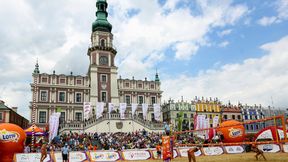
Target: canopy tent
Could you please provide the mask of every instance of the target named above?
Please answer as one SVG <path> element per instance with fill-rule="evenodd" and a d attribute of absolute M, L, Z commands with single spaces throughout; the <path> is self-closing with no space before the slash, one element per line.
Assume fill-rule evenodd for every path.
<path fill-rule="evenodd" d="M 34 135 L 37 136 L 44 136 L 48 134 L 45 132 L 40 128 L 35 125 L 34 126 Z M 32 126 L 26 129 L 25 131 L 26 135 L 31 136 L 32 134 L 32 130 L 33 124 Z"/>

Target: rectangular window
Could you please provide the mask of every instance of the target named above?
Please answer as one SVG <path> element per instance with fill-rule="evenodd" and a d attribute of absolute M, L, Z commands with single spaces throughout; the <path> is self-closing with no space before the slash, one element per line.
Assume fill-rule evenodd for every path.
<path fill-rule="evenodd" d="M 212 115 L 210 113 L 209 118 L 212 119 Z"/>
<path fill-rule="evenodd" d="M 241 118 L 241 116 L 239 115 L 237 115 L 237 119 L 240 120 Z"/>
<path fill-rule="evenodd" d="M 138 88 L 142 88 L 142 84 L 138 84 Z"/>
<path fill-rule="evenodd" d="M 191 114 L 191 118 L 195 117 L 193 116 L 195 115 Z"/>
<path fill-rule="evenodd" d="M 107 75 L 105 74 L 101 74 L 101 82 L 107 82 Z"/>
<path fill-rule="evenodd" d="M 58 93 L 59 97 L 58 95 L 58 101 L 61 102 L 65 102 L 65 92 L 60 92 Z"/>
<path fill-rule="evenodd" d="M 80 93 L 76 93 L 75 103 L 76 102 L 77 103 L 81 103 L 82 101 L 82 94 Z"/>
<path fill-rule="evenodd" d="M 227 115 L 224 115 L 224 119 L 227 120 Z"/>
<path fill-rule="evenodd" d="M 42 78 L 41 82 L 43 83 L 47 83 L 47 79 L 48 81 L 47 77 L 43 77 L 45 78 Z"/>
<path fill-rule="evenodd" d="M 130 87 L 129 84 L 130 83 L 125 83 L 125 87 L 128 87 L 126 88 Z"/>
<path fill-rule="evenodd" d="M 140 104 L 144 103 L 144 96 L 138 96 L 138 103 Z"/>
<path fill-rule="evenodd" d="M 82 121 L 82 113 L 80 112 L 76 112 L 75 115 L 75 120 L 78 121 Z"/>
<path fill-rule="evenodd" d="M 232 115 L 232 119 L 235 119 L 235 115 Z"/>
<path fill-rule="evenodd" d="M 256 130 L 260 129 L 259 128 L 258 124 L 257 126 L 256 124 Z"/>
<path fill-rule="evenodd" d="M 248 129 L 249 131 L 249 125 L 245 125 L 247 131 Z"/>
<path fill-rule="evenodd" d="M 76 83 L 77 85 L 81 85 L 82 84 L 82 80 L 78 79 L 77 78 Z"/>
<path fill-rule="evenodd" d="M 253 125 L 250 125 L 251 130 L 253 130 Z"/>
<path fill-rule="evenodd" d="M 154 84 L 151 84 L 150 87 L 152 89 L 154 89 Z"/>
<path fill-rule="evenodd" d="M 46 91 L 40 91 L 40 101 L 48 102 L 46 101 L 48 101 L 48 97 L 46 96 L 48 96 L 48 92 Z"/>
<path fill-rule="evenodd" d="M 65 112 L 61 112 L 60 117 L 60 123 L 64 123 L 65 121 Z"/>
<path fill-rule="evenodd" d="M 154 97 L 151 97 L 151 103 L 152 105 L 156 103 L 156 97 L 152 96 Z"/>
<path fill-rule="evenodd" d="M 4 113 L 0 112 L 0 121 L 4 120 L 3 119 L 3 114 Z"/>
<path fill-rule="evenodd" d="M 39 114 L 39 123 L 46 123 L 46 111 L 40 111 Z"/>
<path fill-rule="evenodd" d="M 126 103 L 129 104 L 131 103 L 131 97 L 127 95 L 126 94 L 125 99 Z"/>
<path fill-rule="evenodd" d="M 107 93 L 105 92 L 101 92 L 101 100 L 102 102 L 106 102 L 107 100 Z"/>
<path fill-rule="evenodd" d="M 60 84 L 65 84 L 66 83 L 66 79 L 65 78 L 61 78 L 60 80 Z"/>
<path fill-rule="evenodd" d="M 184 114 L 184 118 L 187 118 L 187 114 L 185 112 Z"/>

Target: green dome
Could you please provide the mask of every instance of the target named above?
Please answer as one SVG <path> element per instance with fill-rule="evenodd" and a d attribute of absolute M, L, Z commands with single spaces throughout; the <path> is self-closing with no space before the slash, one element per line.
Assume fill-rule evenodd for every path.
<path fill-rule="evenodd" d="M 100 31 L 111 32 L 112 28 L 112 26 L 108 21 L 107 19 L 108 15 L 107 11 L 106 10 L 108 5 L 106 1 L 107 0 L 97 0 L 96 4 L 97 10 L 96 15 L 97 19 L 93 22 L 92 26 L 92 30 L 93 32 L 98 31 Z"/>

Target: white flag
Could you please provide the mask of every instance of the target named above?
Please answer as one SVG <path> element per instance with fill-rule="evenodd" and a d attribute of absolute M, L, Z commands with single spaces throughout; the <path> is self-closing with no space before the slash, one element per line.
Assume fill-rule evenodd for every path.
<path fill-rule="evenodd" d="M 146 119 L 147 117 L 148 108 L 148 104 L 143 103 L 142 106 L 143 115 L 143 119 Z"/>
<path fill-rule="evenodd" d="M 100 118 L 101 116 L 102 118 L 102 114 L 104 110 L 104 103 L 102 102 L 97 102 L 96 105 L 96 119 Z"/>
<path fill-rule="evenodd" d="M 137 103 L 133 103 L 131 104 L 132 110 L 132 117 L 133 117 L 137 108 L 138 104 Z"/>
<path fill-rule="evenodd" d="M 119 112 L 120 110 L 120 117 L 121 119 L 125 119 L 125 113 L 127 105 L 126 103 L 120 103 L 119 108 L 120 108 Z"/>
<path fill-rule="evenodd" d="M 154 117 L 156 121 L 160 121 L 161 115 L 160 108 L 160 104 L 153 104 L 154 112 Z"/>
<path fill-rule="evenodd" d="M 83 108 L 84 116 L 84 120 L 87 119 L 88 120 L 89 119 L 89 115 L 91 111 L 91 102 L 83 102 Z"/>
<path fill-rule="evenodd" d="M 57 136 L 57 135 L 59 124 L 60 113 L 58 112 L 56 113 L 51 114 L 50 118 L 49 119 L 49 143 L 52 143 L 50 142 L 54 139 L 53 138 Z"/>
<path fill-rule="evenodd" d="M 111 110 L 112 112 L 115 108 L 115 107 L 113 103 L 109 103 L 108 106 L 109 111 L 108 109 L 109 112 L 107 113 L 111 113 Z"/>

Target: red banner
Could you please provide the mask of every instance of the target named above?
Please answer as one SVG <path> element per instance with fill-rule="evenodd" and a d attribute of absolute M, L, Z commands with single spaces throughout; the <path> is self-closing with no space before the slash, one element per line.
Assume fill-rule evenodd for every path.
<path fill-rule="evenodd" d="M 171 159 L 172 155 L 171 157 L 172 154 L 171 153 L 170 138 L 169 136 L 162 136 L 162 146 L 163 156 L 163 160 L 166 160 Z"/>

